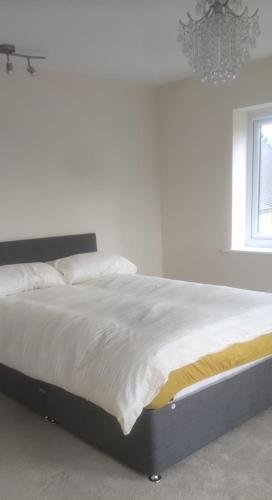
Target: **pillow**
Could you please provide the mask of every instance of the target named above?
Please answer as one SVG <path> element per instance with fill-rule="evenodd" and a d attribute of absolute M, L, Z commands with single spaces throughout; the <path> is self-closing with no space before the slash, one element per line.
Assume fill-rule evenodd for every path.
<path fill-rule="evenodd" d="M 65 258 L 56 260 L 52 264 L 63 276 L 66 283 L 71 284 L 79 283 L 106 275 L 115 274 L 135 274 L 137 271 L 137 267 L 124 257 L 113 255 L 105 255 L 99 252 L 91 252 L 93 253 L 78 254 Z"/>
<path fill-rule="evenodd" d="M 56 270 L 46 263 L 28 263 L 26 264 L 19 264 L 0 266 L 0 296 L 10 295 L 29 290 L 40 288 L 44 288 L 59 285 L 65 285 L 62 277 Z"/>

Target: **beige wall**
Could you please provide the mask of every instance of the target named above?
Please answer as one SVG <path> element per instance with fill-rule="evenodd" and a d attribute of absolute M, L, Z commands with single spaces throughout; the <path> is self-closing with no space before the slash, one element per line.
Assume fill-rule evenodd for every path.
<path fill-rule="evenodd" d="M 230 285 L 255 289 L 272 290 L 272 255 L 248 254 L 225 252 L 231 245 L 231 196 L 232 162 L 232 111 L 236 108 L 272 102 L 272 58 L 248 64 L 239 82 L 229 87 L 214 89 L 202 87 L 199 83 L 190 79 L 162 87 L 158 92 L 158 100 L 160 108 L 160 132 L 162 215 L 164 272 L 167 277 L 196 281 Z"/>
<path fill-rule="evenodd" d="M 153 274 L 161 274 L 161 230 L 158 167 L 156 99 L 152 89 L 113 82 L 104 82 L 85 77 L 42 72 L 37 78 L 31 78 L 24 72 L 16 72 L 13 77 L 1 76 L 0 81 L 0 240 L 15 239 L 93 231 L 97 233 L 99 248 L 107 252 L 118 252 L 130 258 L 138 264 L 141 272 Z"/>
<path fill-rule="evenodd" d="M 3 76 L 0 80 L 0 218 L 0 240 L 96 231 L 99 248 L 107 252 L 119 252 L 137 262 L 142 273 L 161 274 L 161 212 L 162 220 L 164 273 L 168 277 L 260 289 L 272 289 L 272 256 L 225 252 L 230 247 L 231 231 L 232 110 L 272 101 L 272 58 L 248 65 L 239 82 L 232 86 L 218 89 L 205 88 L 192 79 L 160 87 L 155 92 L 154 88 L 93 79 L 89 77 L 42 72 L 37 79 L 31 78 L 23 71 L 10 78 Z M 160 163 L 160 179 L 158 173 L 158 163 Z M 160 204 L 160 183 L 161 187 L 161 211 Z"/>

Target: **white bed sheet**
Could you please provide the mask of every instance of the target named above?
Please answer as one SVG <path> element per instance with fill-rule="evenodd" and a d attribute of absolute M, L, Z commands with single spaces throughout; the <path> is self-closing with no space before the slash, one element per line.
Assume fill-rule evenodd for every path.
<path fill-rule="evenodd" d="M 180 391 L 174 396 L 173 401 L 176 402 L 200 391 L 211 386 L 219 383 L 223 381 L 231 378 L 238 374 L 251 368 L 261 363 L 267 359 L 272 359 L 272 354 L 271 356 L 267 356 L 259 359 L 231 369 L 195 383 L 185 388 Z"/>
<path fill-rule="evenodd" d="M 116 417 L 120 423 L 124 433 L 128 434 L 145 406 L 149 404 L 167 381 L 170 372 L 195 361 L 208 354 L 219 351 L 236 342 L 246 342 L 262 334 L 272 332 L 272 294 L 256 292 L 135 275 L 112 275 L 93 280 L 83 285 L 59 287 L 22 293 L 16 296 L 0 299 L 0 363 L 15 369 L 31 377 L 53 384 L 94 403 Z"/>

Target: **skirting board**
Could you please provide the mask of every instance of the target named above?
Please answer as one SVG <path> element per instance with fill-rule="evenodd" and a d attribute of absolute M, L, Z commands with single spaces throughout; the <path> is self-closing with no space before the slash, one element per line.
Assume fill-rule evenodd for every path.
<path fill-rule="evenodd" d="M 116 419 L 97 406 L 79 397 L 73 395 L 57 387 L 35 380 L 0 364 L 0 391 L 41 415 L 53 417 L 61 426 L 104 452 L 137 471 L 149 475 L 158 474 L 250 418 L 272 406 L 272 358 L 267 360 L 215 385 L 206 388 L 181 400 L 175 404 L 170 404 L 159 410 L 144 410 L 129 435 L 124 436 Z"/>

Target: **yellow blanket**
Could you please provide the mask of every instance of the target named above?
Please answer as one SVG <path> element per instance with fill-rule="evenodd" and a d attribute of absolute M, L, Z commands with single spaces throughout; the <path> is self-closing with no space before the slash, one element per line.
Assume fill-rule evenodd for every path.
<path fill-rule="evenodd" d="M 258 337 L 251 341 L 244 343 L 240 343 L 234 344 L 222 351 L 208 355 L 200 359 L 196 362 L 171 372 L 167 382 L 162 388 L 159 393 L 148 407 L 150 409 L 158 409 L 164 406 L 181 390 L 195 383 L 231 369 L 235 368 L 262 358 L 272 355 L 272 333 Z"/>

